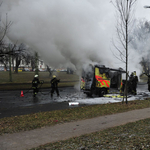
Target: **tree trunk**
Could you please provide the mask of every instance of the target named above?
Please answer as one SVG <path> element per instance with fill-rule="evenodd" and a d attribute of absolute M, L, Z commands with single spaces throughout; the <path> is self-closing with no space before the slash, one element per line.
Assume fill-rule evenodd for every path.
<path fill-rule="evenodd" d="M 127 96 L 128 94 L 128 19 L 126 19 L 126 84 L 125 88 L 126 94 L 126 105 L 128 102 Z M 127 4 L 128 6 L 128 3 Z"/>
<path fill-rule="evenodd" d="M 12 78 L 11 65 L 11 55 L 9 55 L 9 81 L 12 82 Z M 10 45 L 9 47 L 9 52 L 10 50 Z"/>
<path fill-rule="evenodd" d="M 35 74 L 39 75 L 38 62 L 38 54 L 39 53 L 35 52 Z"/>
<path fill-rule="evenodd" d="M 16 59 L 15 72 L 16 73 L 18 73 L 18 64 L 17 66 L 18 62 L 18 57 L 17 55 Z"/>

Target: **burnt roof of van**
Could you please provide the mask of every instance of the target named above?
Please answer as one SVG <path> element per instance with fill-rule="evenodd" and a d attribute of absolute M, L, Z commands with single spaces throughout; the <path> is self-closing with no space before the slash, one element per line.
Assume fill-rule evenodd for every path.
<path fill-rule="evenodd" d="M 126 71 L 121 68 L 116 69 L 114 68 L 105 67 L 105 65 L 97 65 L 99 64 L 95 65 L 95 67 L 101 68 L 104 69 L 108 69 L 112 71 L 118 71 L 124 73 L 126 73 Z"/>
<path fill-rule="evenodd" d="M 96 64 L 95 67 L 108 69 L 110 68 L 106 67 L 104 66 L 106 65 L 100 65 Z"/>
<path fill-rule="evenodd" d="M 115 71 L 120 71 L 118 72 L 126 73 L 126 71 L 121 68 L 116 69 L 110 68 L 110 70 Z"/>

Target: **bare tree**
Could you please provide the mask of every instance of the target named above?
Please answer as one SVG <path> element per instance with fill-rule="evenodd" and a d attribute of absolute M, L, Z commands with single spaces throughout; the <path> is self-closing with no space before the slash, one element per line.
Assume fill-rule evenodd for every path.
<path fill-rule="evenodd" d="M 2 49 L 0 51 L 3 51 L 1 52 L 0 53 L 0 63 L 3 64 L 5 69 L 7 70 L 8 64 L 9 59 L 8 61 L 8 55 L 6 55 L 6 53 L 9 53 L 8 48 L 4 47 L 1 46 L 0 48 Z M 5 54 L 4 54 L 4 53 L 5 53 Z"/>
<path fill-rule="evenodd" d="M 21 62 L 21 60 L 25 59 L 26 58 L 26 54 L 25 56 L 26 52 L 23 50 L 27 50 L 26 49 L 25 45 L 21 43 L 18 47 L 17 45 L 13 51 L 14 54 L 13 57 L 14 58 L 16 63 L 15 66 L 15 73 L 18 73 L 18 69 Z"/>
<path fill-rule="evenodd" d="M 144 20 L 137 21 L 135 22 L 135 26 L 131 36 L 132 40 L 133 39 L 130 44 L 133 48 L 134 49 L 141 55 L 143 56 L 141 62 L 138 62 L 142 65 L 144 73 L 146 73 L 148 76 L 150 73 L 150 49 L 148 45 L 149 45 L 150 37 L 150 22 L 148 22 L 148 21 L 144 19 Z"/>
<path fill-rule="evenodd" d="M 35 57 L 33 56 L 29 57 L 31 58 L 31 64 L 32 70 L 33 72 L 36 66 L 35 63 Z"/>
<path fill-rule="evenodd" d="M 4 24 L 0 19 L 0 61 L 3 65 L 4 64 L 5 69 L 7 70 L 8 66 L 7 67 L 8 63 L 8 62 L 10 58 L 10 57 L 14 57 L 12 58 L 16 57 L 16 54 L 21 52 L 23 50 L 19 48 L 17 51 L 16 47 L 17 47 L 16 45 L 18 44 L 14 44 L 6 43 L 5 40 L 6 34 L 7 34 L 9 29 L 12 24 L 12 23 L 10 20 L 8 23 L 7 19 L 8 21 L 7 17 L 7 13 L 6 16 L 6 20 Z"/>
<path fill-rule="evenodd" d="M 6 55 L 10 55 L 11 53 L 11 51 L 8 51 L 7 47 L 9 46 L 5 43 L 5 37 L 8 31 L 8 30 L 10 27 L 12 23 L 11 20 L 9 23 L 7 20 L 7 13 L 6 15 L 6 22 L 4 23 L 2 23 L 1 19 L 0 22 L 0 58 L 6 56 Z"/>
<path fill-rule="evenodd" d="M 126 104 L 128 103 L 127 98 L 127 93 L 128 69 L 128 57 L 129 49 L 128 51 L 129 44 L 131 39 L 129 38 L 129 34 L 131 31 L 131 27 L 130 29 L 133 19 L 133 12 L 135 7 L 134 6 L 137 0 L 115 0 L 115 3 L 112 2 L 115 7 L 117 11 L 117 24 L 116 29 L 118 40 L 117 42 L 113 42 L 113 43 L 115 47 L 119 53 L 119 55 L 114 54 L 116 58 L 123 62 L 125 64 L 126 68 L 126 74 L 125 89 L 124 93 L 126 97 Z M 117 43 L 118 41 L 119 43 L 119 44 Z"/>
<path fill-rule="evenodd" d="M 148 45 L 150 38 L 150 22 L 146 21 L 148 20 L 143 19 L 142 20 L 138 20 L 140 21 L 136 20 L 134 22 L 134 27 L 133 31 L 130 35 L 130 36 L 132 40 L 130 44 L 133 48 L 134 49 L 140 54 L 142 54 L 148 51 L 150 51 L 150 49 Z"/>
<path fill-rule="evenodd" d="M 146 58 L 142 57 L 142 61 L 139 63 L 141 64 L 143 68 L 144 74 L 149 75 L 150 73 L 150 62 L 149 57 Z M 149 54 L 148 56 L 150 56 Z"/>

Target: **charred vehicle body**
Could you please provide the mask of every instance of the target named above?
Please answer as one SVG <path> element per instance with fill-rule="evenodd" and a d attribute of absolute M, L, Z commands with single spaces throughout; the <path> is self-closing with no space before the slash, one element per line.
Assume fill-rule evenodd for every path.
<path fill-rule="evenodd" d="M 122 73 L 126 73 L 125 72 L 122 68 L 116 69 L 108 68 L 102 65 L 90 65 L 85 69 L 83 69 L 82 74 L 80 87 L 83 92 L 88 96 L 92 96 L 92 94 L 99 95 L 97 96 L 102 96 L 108 93 L 109 93 L 110 88 L 114 88 L 118 90 L 121 89 L 122 83 Z"/>

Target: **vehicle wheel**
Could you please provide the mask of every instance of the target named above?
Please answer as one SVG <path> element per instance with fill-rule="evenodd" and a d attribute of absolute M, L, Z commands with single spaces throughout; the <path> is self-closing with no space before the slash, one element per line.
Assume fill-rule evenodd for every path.
<path fill-rule="evenodd" d="M 86 93 L 87 97 L 92 97 L 92 93 Z"/>
<path fill-rule="evenodd" d="M 105 88 L 104 88 L 100 90 L 99 96 L 102 97 L 106 94 L 107 94 L 107 92 Z"/>

